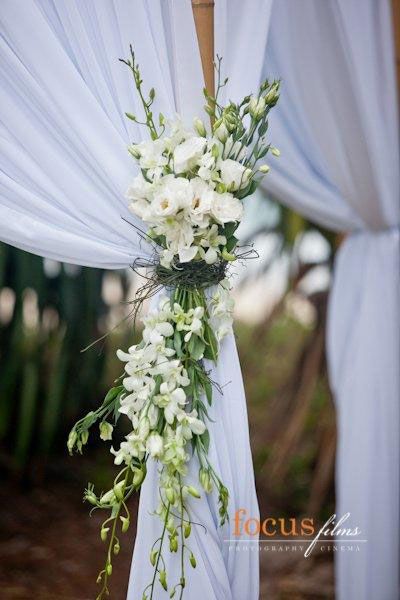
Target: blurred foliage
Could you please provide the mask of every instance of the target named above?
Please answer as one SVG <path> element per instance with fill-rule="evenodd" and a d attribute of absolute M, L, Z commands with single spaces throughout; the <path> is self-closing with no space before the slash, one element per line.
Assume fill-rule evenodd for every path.
<path fill-rule="evenodd" d="M 111 272 L 50 262 L 45 269 L 43 258 L 0 244 L 0 458 L 3 466 L 16 475 L 28 471 L 33 478 L 41 477 L 47 462 L 55 463 L 55 456 L 66 454 L 66 437 L 73 422 L 85 412 L 96 406 L 122 369 L 115 357 L 115 348 L 132 345 L 132 330 L 128 325 L 117 329 L 101 343 L 82 354 L 82 349 L 109 329 L 126 314 L 119 301 L 126 300 L 130 282 L 125 271 L 112 272 L 121 289 L 116 315 L 110 316 L 116 309 L 115 301 L 104 301 L 104 283 Z M 307 232 L 317 230 L 329 247 L 328 257 L 322 263 L 330 270 L 336 244 L 335 235 L 316 227 L 288 209 L 274 205 L 274 218 L 258 219 L 257 207 L 254 226 L 241 241 L 247 242 L 271 235 L 277 240 L 276 247 L 257 268 L 256 277 L 261 277 L 281 256 L 287 256 L 290 265 L 285 292 L 272 310 L 256 326 L 237 323 L 236 330 L 247 394 L 253 453 L 261 509 L 291 515 L 306 511 L 313 514 L 329 513 L 332 507 L 335 440 L 334 415 L 327 382 L 324 342 L 327 290 L 309 294 L 302 284 L 306 277 L 320 262 L 303 262 L 299 250 L 301 240 Z M 300 298 L 311 309 L 312 319 L 306 324 L 297 318 L 291 307 L 292 301 Z M 246 285 L 245 277 L 239 285 Z"/>
<path fill-rule="evenodd" d="M 65 266 L 54 262 L 52 277 L 45 273 L 43 258 L 1 244 L 0 249 L 0 282 L 2 310 L 0 328 L 0 438 L 6 463 L 18 471 L 39 458 L 46 458 L 61 441 L 64 448 L 66 432 L 77 415 L 95 405 L 104 392 L 104 378 L 110 377 L 106 387 L 118 373 L 110 369 L 107 360 L 107 351 L 101 352 L 95 349 L 81 353 L 81 349 L 100 335 L 99 325 L 106 316 L 108 309 L 102 298 L 102 285 L 105 272 L 98 269 Z M 121 282 L 126 290 L 125 274 L 121 272 Z"/>

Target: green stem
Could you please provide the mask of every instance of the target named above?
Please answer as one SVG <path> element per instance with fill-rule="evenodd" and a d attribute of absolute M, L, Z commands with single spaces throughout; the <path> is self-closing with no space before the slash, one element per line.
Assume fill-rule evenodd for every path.
<path fill-rule="evenodd" d="M 123 500 L 122 499 L 118 505 L 118 508 L 114 518 L 107 555 L 106 566 L 104 571 L 103 580 L 103 586 L 96 600 L 101 600 L 105 594 L 109 595 L 108 585 L 107 585 L 109 577 L 107 569 L 108 565 L 112 565 L 111 559 L 113 548 L 116 538 L 115 534 L 117 522 L 119 517 L 122 505 L 124 505 L 126 510 L 127 510 Z M 127 466 L 124 484 L 122 491 L 122 498 L 124 498 L 125 490 L 128 480 L 130 471 Z"/>
<path fill-rule="evenodd" d="M 182 487 L 181 476 L 179 475 L 180 492 L 181 514 L 181 528 L 180 526 L 181 534 L 181 579 L 180 583 L 181 585 L 181 589 L 179 598 L 182 599 L 185 585 L 185 580 L 184 557 L 185 546 L 184 537 L 183 525 L 184 517 L 184 509 L 183 500 Z"/>
<path fill-rule="evenodd" d="M 150 600 L 154 600 L 153 599 L 155 580 L 157 575 L 159 562 L 160 560 L 166 529 L 168 518 L 169 517 L 170 505 L 170 501 L 167 506 L 167 510 L 166 515 L 164 521 L 164 525 L 162 533 L 160 540 L 160 547 L 157 556 L 157 560 L 155 565 L 153 579 L 152 578 L 152 583 L 150 585 L 151 589 Z"/>

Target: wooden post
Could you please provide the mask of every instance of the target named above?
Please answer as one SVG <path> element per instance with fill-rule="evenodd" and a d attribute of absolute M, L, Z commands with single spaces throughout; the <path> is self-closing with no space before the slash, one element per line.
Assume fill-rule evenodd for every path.
<path fill-rule="evenodd" d="M 214 60 L 214 0 L 192 0 L 192 7 L 200 53 L 205 84 L 206 89 L 211 95 L 215 96 L 215 89 L 214 68 L 213 64 Z"/>
<path fill-rule="evenodd" d="M 395 52 L 397 72 L 398 96 L 400 100 L 400 0 L 392 0 L 393 29 L 394 35 L 395 48 Z"/>

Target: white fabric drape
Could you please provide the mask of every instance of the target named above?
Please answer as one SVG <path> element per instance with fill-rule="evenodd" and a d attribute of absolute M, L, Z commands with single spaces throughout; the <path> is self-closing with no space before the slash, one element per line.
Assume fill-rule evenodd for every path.
<path fill-rule="evenodd" d="M 399 149 L 397 107 L 390 3 L 386 0 L 295 0 L 280 0 L 273 5 L 262 76 L 282 77 L 282 96 L 270 122 L 270 139 L 281 149 L 281 157 L 273 162 L 271 172 L 266 179 L 266 188 L 280 200 L 312 219 L 332 229 L 349 233 L 337 256 L 329 313 L 328 346 L 331 382 L 336 401 L 339 433 L 337 461 L 337 515 L 352 513 L 347 526 L 361 528 L 359 551 L 336 553 L 337 591 L 339 600 L 396 600 L 399 596 L 399 458 L 400 344 Z M 249 64 L 244 76 L 245 88 L 227 89 L 228 96 L 247 92 L 251 81 L 254 90 L 262 77 L 255 60 L 253 70 Z M 240 34 L 241 47 L 264 48 L 265 42 L 258 24 L 255 35 L 251 27 Z M 253 21 L 259 19 L 263 2 L 254 8 Z M 229 56 L 231 45 L 237 45 L 232 34 L 227 43 Z"/>
<path fill-rule="evenodd" d="M 157 88 L 156 109 L 172 117 L 177 110 L 188 123 L 202 111 L 202 75 L 190 0 L 160 0 L 127 2 L 123 0 L 3 0 L 0 11 L 0 71 L 2 80 L 0 124 L 0 239 L 26 250 L 62 261 L 106 268 L 126 267 L 138 256 L 147 253 L 134 227 L 124 222 L 122 216 L 140 226 L 127 211 L 124 194 L 132 174 L 132 162 L 125 148 L 130 141 L 139 141 L 143 132 L 125 118 L 124 111 L 141 114 L 128 68 L 118 63 L 118 58 L 127 56 L 131 41 L 135 46 L 145 85 Z M 255 519 L 258 514 L 248 433 L 245 399 L 234 339 L 232 335 L 223 345 L 221 357 L 213 377 L 224 389 L 224 396 L 214 398 L 212 432 L 211 457 L 231 492 L 231 516 L 238 507 L 245 507 Z M 229 548 L 230 528 L 219 529 L 217 521 L 216 497 L 204 497 L 192 503 L 195 516 L 208 530 L 194 526 L 190 544 L 198 562 L 196 570 L 186 565 L 188 587 L 185 596 L 193 600 L 256 600 L 258 596 L 258 551 L 244 555 Z M 153 571 L 149 559 L 150 548 L 157 537 L 159 519 L 149 514 L 157 508 L 156 466 L 151 464 L 141 495 L 137 535 L 128 596 L 130 600 L 141 598 L 143 589 L 151 579 Z M 169 583 L 178 580 L 176 564 L 180 558 L 166 551 Z M 154 598 L 168 598 L 159 585 Z M 194 478 L 198 474 L 194 463 L 189 474 Z"/>
<path fill-rule="evenodd" d="M 0 9 L 1 35 L 0 45 L 2 86 L 0 138 L 1 150 L 0 211 L 1 239 L 29 251 L 72 263 L 109 268 L 125 267 L 140 253 L 135 229 L 122 220 L 121 215 L 135 222 L 127 210 L 124 195 L 134 165 L 126 149 L 128 143 L 139 140 L 146 132 L 126 118 L 123 112 L 142 113 L 128 68 L 117 61 L 129 57 L 129 43 L 134 42 L 146 86 L 158 88 L 155 109 L 173 117 L 178 110 L 190 121 L 202 108 L 201 82 L 202 78 L 190 2 L 183 0 L 176 2 L 126 2 L 122 0 L 92 0 L 60 2 L 49 0 L 4 0 Z"/>

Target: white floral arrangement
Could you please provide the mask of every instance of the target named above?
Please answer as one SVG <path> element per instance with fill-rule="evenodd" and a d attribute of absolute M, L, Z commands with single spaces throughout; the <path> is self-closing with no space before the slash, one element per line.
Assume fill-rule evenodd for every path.
<path fill-rule="evenodd" d="M 122 414 L 128 418 L 133 429 L 117 449 L 111 448 L 115 464 L 121 467 L 111 488 L 98 496 L 90 483 L 84 497 L 94 508 L 108 511 L 109 515 L 101 527 L 101 539 L 108 544 L 105 566 L 97 579 L 102 585 L 98 600 L 109 594 L 108 580 L 112 572 L 112 557 L 121 549 L 117 531 L 127 532 L 130 522 L 127 499 L 139 490 L 146 476 L 148 460 L 159 463 L 159 505 L 155 512 L 162 521 L 162 533 L 150 549 L 149 559 L 154 569 L 154 576 L 143 592 L 142 600 L 153 599 L 158 583 L 168 592 L 171 598 L 182 598 L 186 584 L 185 564 L 196 567 L 196 559 L 187 543 L 193 524 L 187 506 L 188 495 L 199 499 L 202 493 L 217 493 L 221 526 L 228 520 L 229 492 L 209 460 L 208 408 L 212 403 L 214 385 L 209 376 L 210 364 L 217 362 L 221 343 L 232 327 L 233 302 L 226 267 L 241 256 L 235 232 L 243 216 L 243 199 L 253 193 L 270 168 L 265 164 L 257 166 L 270 150 L 276 157 L 280 153 L 266 141 L 268 114 L 279 98 L 279 81 L 263 81 L 256 95 L 246 96 L 240 104 L 219 105 L 218 96 L 228 79 L 221 83 L 219 57 L 216 66 L 218 84 L 215 98 L 204 89 L 206 103 L 205 110 L 211 119 L 210 132 L 200 119 L 195 119 L 193 130 L 187 129 L 179 118 L 168 122 L 161 113 L 156 126 L 151 108 L 155 97 L 154 89 L 145 99 L 140 72 L 131 47 L 131 58 L 123 61 L 130 69 L 143 106 L 145 119 L 142 123 L 148 128 L 151 139 L 128 147 L 140 170 L 127 191 L 130 211 L 142 220 L 147 228 L 143 235 L 154 246 L 155 256 L 147 281 L 134 301 L 135 313 L 144 300 L 163 289 L 155 308 L 144 318 L 141 342 L 125 351 L 118 350 L 117 355 L 124 364 L 124 372 L 96 411 L 90 412 L 73 427 L 68 440 L 68 450 L 81 452 L 88 440 L 90 428 L 99 421 L 100 438 L 105 441 L 112 440 L 114 426 Z M 180 553 L 181 575 L 178 582 L 168 582 L 163 555 L 168 538 L 169 552 Z M 187 484 L 188 462 L 197 460 L 199 487 Z M 134 115 L 126 113 L 128 118 L 140 123 Z"/>

